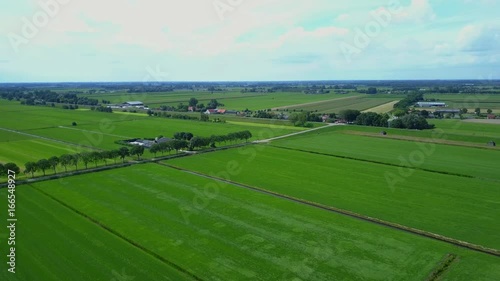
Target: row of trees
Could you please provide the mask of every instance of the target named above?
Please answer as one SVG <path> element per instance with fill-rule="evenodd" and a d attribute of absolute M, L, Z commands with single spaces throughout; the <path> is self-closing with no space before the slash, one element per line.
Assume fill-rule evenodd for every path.
<path fill-rule="evenodd" d="M 227 144 L 227 142 L 234 142 L 238 140 L 243 140 L 248 141 L 252 136 L 251 132 L 247 130 L 223 135 L 213 135 L 210 137 L 203 137 L 195 136 L 191 133 L 187 132 L 179 132 L 174 134 L 174 139 L 165 142 L 157 143 L 151 146 L 150 151 L 156 158 L 157 153 L 169 153 L 174 150 L 178 153 L 181 149 L 187 149 L 191 151 L 197 149 L 197 148 L 216 147 L 216 144 L 222 143 Z"/>
<path fill-rule="evenodd" d="M 421 130 L 428 129 L 433 129 L 434 125 L 428 123 L 425 117 L 421 116 L 417 114 L 407 114 L 401 117 L 390 120 L 390 116 L 387 114 L 379 114 L 372 112 L 365 113 L 361 113 L 356 119 L 356 124 L 365 126 L 386 127 L 398 128 L 403 129 L 417 129 Z"/>
<path fill-rule="evenodd" d="M 68 166 L 74 166 L 77 171 L 80 164 L 83 164 L 87 170 L 89 163 L 94 163 L 96 168 L 98 164 L 103 162 L 108 166 L 108 161 L 113 160 L 116 165 L 118 159 L 121 159 L 124 164 L 125 158 L 129 156 L 137 156 L 139 160 L 144 152 L 144 147 L 136 146 L 129 149 L 128 147 L 122 147 L 116 150 L 84 152 L 73 154 L 66 154 L 59 156 L 61 157 L 54 156 L 47 159 L 41 159 L 35 162 L 26 162 L 25 167 L 24 174 L 30 174 L 33 178 L 35 173 L 39 171 L 46 175 L 46 171 L 51 170 L 56 174 L 58 167 L 62 167 L 66 173 Z"/>
<path fill-rule="evenodd" d="M 2 91 L 0 96 L 5 99 L 23 101 L 23 104 L 30 105 L 52 103 L 57 103 L 79 105 L 98 105 L 99 100 L 86 97 L 79 96 L 74 93 L 58 93 L 48 90 L 23 91 L 19 90 L 13 90 L 11 91 Z"/>
<path fill-rule="evenodd" d="M 395 104 L 394 107 L 396 109 L 401 109 L 406 110 L 410 107 L 415 105 L 415 103 L 425 100 L 422 93 L 411 93 L 404 99 Z"/>

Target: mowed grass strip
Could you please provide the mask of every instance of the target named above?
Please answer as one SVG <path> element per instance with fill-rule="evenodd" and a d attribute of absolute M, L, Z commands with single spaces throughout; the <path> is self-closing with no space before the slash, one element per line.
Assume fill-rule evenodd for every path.
<path fill-rule="evenodd" d="M 409 175 L 395 185 L 391 185 L 385 178 L 385 173 L 399 174 L 398 167 L 288 150 L 273 147 L 255 146 L 242 148 L 238 151 L 233 150 L 168 161 L 168 164 L 210 175 L 222 171 L 229 161 L 235 161 L 241 166 L 241 172 L 231 178 L 231 180 L 313 202 L 400 224 L 491 248 L 500 249 L 500 243 L 497 237 L 500 227 L 496 222 L 500 217 L 500 201 L 494 198 L 500 198 L 500 188 L 497 182 L 439 174 L 422 171 L 403 170 Z"/>
<path fill-rule="evenodd" d="M 76 281 L 99 280 L 124 280 L 131 277 L 135 280 L 169 280 L 173 281 L 182 280 L 192 280 L 184 274 L 172 268 L 103 229 L 82 216 L 78 215 L 36 190 L 28 186 L 18 186 L 16 193 L 16 213 L 18 221 L 16 223 L 16 274 L 7 271 L 7 252 L 3 252 L 1 257 L 2 269 L 0 273 L 0 280 L 19 281 L 61 281 L 72 280 Z M 0 189 L 0 198 L 7 203 L 7 189 Z M 0 219 L 5 223 L 7 218 L 6 212 L 0 212 Z M 7 245 L 5 231 L 0 236 L 2 244 Z"/>
<path fill-rule="evenodd" d="M 342 280 L 424 280 L 445 253 L 452 251 L 467 257 L 466 261 L 477 266 L 479 271 L 497 260 L 493 257 L 474 253 L 439 242 L 306 206 L 230 185 L 216 187 L 219 183 L 187 173 L 154 164 L 148 164 L 65 179 L 64 184 L 56 181 L 37 183 L 35 187 L 95 219 L 146 248 L 207 280 Z M 482 276 L 493 278 L 500 275 L 500 270 L 480 272 Z M 466 280 L 470 274 L 465 274 L 459 280 Z"/>
<path fill-rule="evenodd" d="M 500 175 L 498 171 L 498 160 L 500 156 L 500 150 L 484 149 L 453 145 L 432 143 L 432 138 L 416 138 L 408 140 L 391 139 L 398 137 L 397 131 L 389 131 L 387 137 L 380 135 L 369 136 L 360 134 L 376 134 L 372 129 L 363 131 L 364 127 L 360 128 L 356 126 L 348 126 L 341 129 L 333 128 L 326 128 L 322 130 L 271 142 L 275 146 L 327 154 L 334 156 L 348 157 L 356 159 L 380 162 L 395 165 L 412 168 L 431 170 L 438 172 L 462 175 L 493 180 L 493 185 L 500 186 Z M 446 138 L 434 138 L 436 142 L 446 142 Z M 399 136 L 403 138 L 414 138 L 410 136 Z M 418 142 L 419 139 L 430 142 Z M 399 172 L 395 174 L 400 176 Z"/>

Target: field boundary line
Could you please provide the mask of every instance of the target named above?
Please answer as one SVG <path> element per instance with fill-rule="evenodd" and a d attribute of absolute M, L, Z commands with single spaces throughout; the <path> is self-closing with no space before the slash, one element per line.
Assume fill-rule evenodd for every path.
<path fill-rule="evenodd" d="M 459 257 L 455 254 L 450 253 L 444 256 L 433 270 L 426 279 L 425 281 L 435 281 L 439 280 L 441 276 L 443 276 L 452 265 L 459 260 Z"/>
<path fill-rule="evenodd" d="M 163 263 L 173 268 L 190 277 L 195 280 L 204 281 L 203 279 L 185 269 L 174 263 L 168 260 L 156 253 L 144 247 L 138 243 L 130 239 L 95 219 L 81 211 L 75 208 L 61 200 L 43 191 L 39 188 L 29 185 L 33 189 L 37 191 L 51 199 L 84 218 L 101 228 L 121 239 L 128 243 L 147 254 L 157 259 Z"/>
<path fill-rule="evenodd" d="M 417 167 L 402 166 L 400 165 L 394 164 L 373 160 L 363 159 L 346 156 L 330 154 L 326 153 L 311 151 L 300 149 L 285 147 L 270 144 L 270 146 L 276 148 L 286 150 L 290 150 L 299 152 L 325 156 L 351 160 L 370 163 L 395 167 L 404 168 L 423 171 L 427 172 L 440 174 L 444 175 L 461 177 L 474 179 L 478 179 L 492 181 L 499 181 L 499 180 L 487 178 L 482 178 L 469 175 L 460 174 L 456 173 L 441 171 L 434 170 Z"/>
<path fill-rule="evenodd" d="M 393 136 L 395 135 L 387 135 L 383 136 L 372 133 L 373 134 L 357 131 L 344 130 L 343 134 L 368 137 L 384 139 L 389 139 L 405 141 L 414 142 L 420 142 L 437 144 L 455 146 L 465 147 L 478 149 L 491 150 L 499 150 L 500 148 L 496 147 L 489 147 L 484 145 L 480 145 L 479 143 L 466 142 L 450 140 L 437 141 L 429 138 L 413 137 L 399 135 Z"/>
<path fill-rule="evenodd" d="M 58 143 L 60 143 L 73 146 L 86 148 L 99 151 L 102 151 L 102 149 L 99 149 L 95 147 L 83 145 L 78 144 L 70 142 L 60 140 L 46 137 L 41 136 L 27 133 L 15 130 L 4 128 L 0 128 L 0 130 L 23 135 L 28 136 L 39 139 L 46 140 Z"/>
<path fill-rule="evenodd" d="M 177 170 L 181 171 L 202 177 L 215 180 L 233 185 L 233 186 L 240 187 L 266 194 L 274 196 L 294 202 L 310 206 L 332 212 L 372 223 L 406 232 L 440 241 L 471 250 L 487 254 L 498 257 L 500 257 L 500 250 L 486 247 L 479 245 L 459 240 L 441 235 L 426 231 L 383 220 L 376 218 L 367 216 L 347 210 L 325 205 L 319 203 L 297 198 L 295 197 L 268 190 L 263 188 L 252 186 L 217 177 L 211 176 L 198 172 L 164 163 L 157 163 L 157 164 Z"/>

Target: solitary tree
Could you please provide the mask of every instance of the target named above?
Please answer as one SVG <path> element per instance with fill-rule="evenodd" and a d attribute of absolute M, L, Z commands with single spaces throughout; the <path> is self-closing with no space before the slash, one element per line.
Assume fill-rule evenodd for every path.
<path fill-rule="evenodd" d="M 492 110 L 491 109 L 487 109 L 487 113 L 490 114 L 492 113 Z"/>
<path fill-rule="evenodd" d="M 37 162 L 37 167 L 42 171 L 44 176 L 46 175 L 46 170 L 51 168 L 51 163 L 46 159 L 42 159 Z"/>
<path fill-rule="evenodd" d="M 54 171 L 54 174 L 58 173 L 56 172 L 56 168 L 59 164 L 60 160 L 58 157 L 54 156 L 48 159 L 48 160 L 50 164 L 50 165 Z"/>
<path fill-rule="evenodd" d="M 481 111 L 481 109 L 480 108 L 476 108 L 475 111 L 476 115 L 480 115 Z"/>
<path fill-rule="evenodd" d="M 130 153 L 132 155 L 136 155 L 138 159 L 139 160 L 140 160 L 140 156 L 142 156 L 144 152 L 144 147 L 142 146 L 135 146 L 131 148 Z"/>
<path fill-rule="evenodd" d="M 25 169 L 24 173 L 27 174 L 31 174 L 32 178 L 34 177 L 34 173 L 38 170 L 37 163 L 33 162 L 27 162 L 25 165 Z"/>

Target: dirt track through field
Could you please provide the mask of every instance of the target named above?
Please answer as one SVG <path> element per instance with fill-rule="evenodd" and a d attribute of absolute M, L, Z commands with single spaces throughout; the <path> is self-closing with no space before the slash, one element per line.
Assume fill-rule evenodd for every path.
<path fill-rule="evenodd" d="M 325 126 L 323 126 L 307 130 L 293 133 L 285 135 L 272 138 L 268 139 L 261 140 L 257 140 L 252 143 L 254 143 L 258 144 L 259 143 L 266 143 L 275 140 L 281 139 L 298 135 L 326 128 L 333 126 L 338 126 L 343 125 L 345 124 L 332 124 L 330 123 Z"/>

